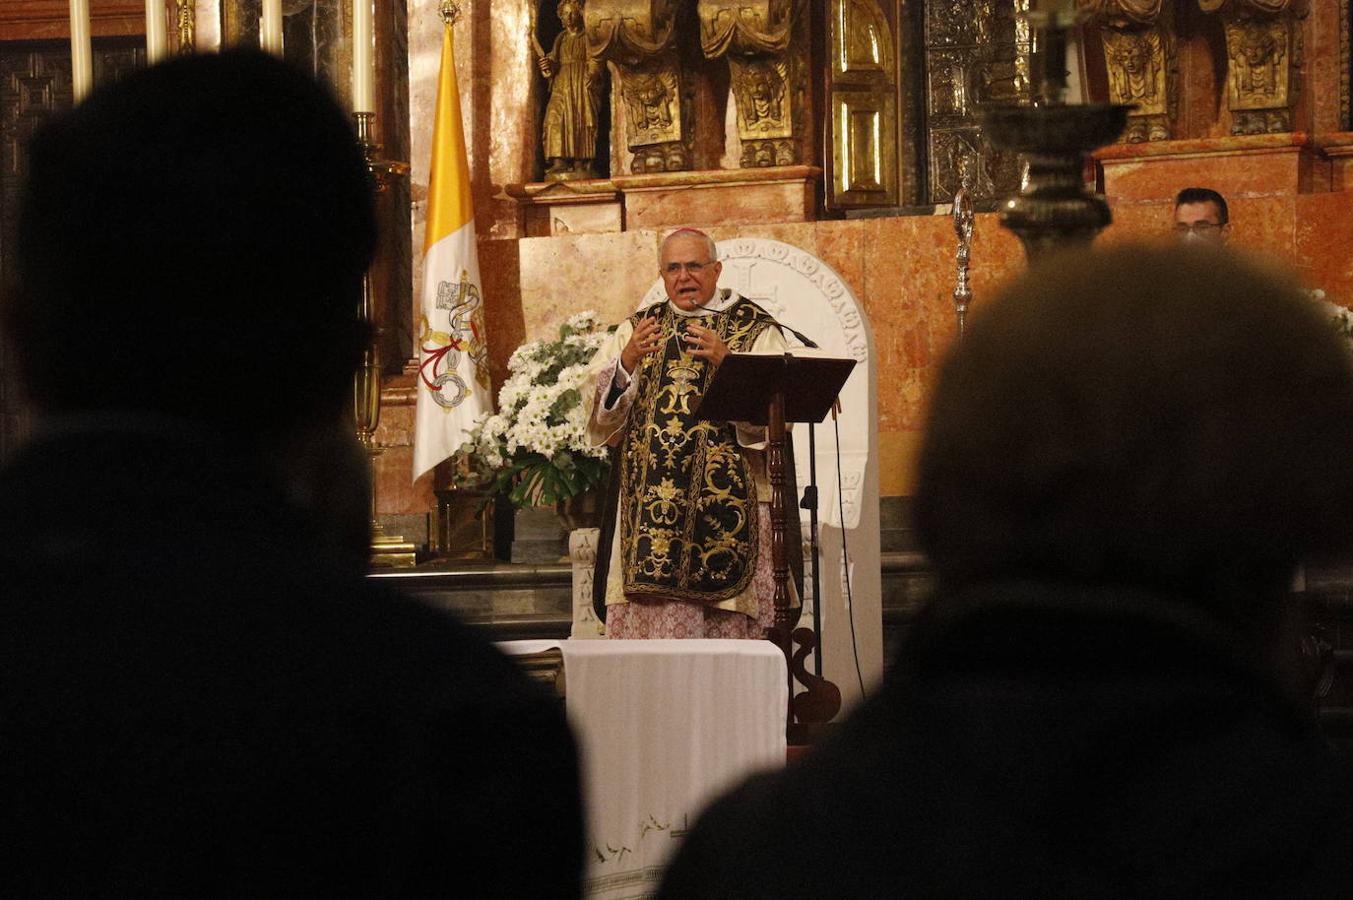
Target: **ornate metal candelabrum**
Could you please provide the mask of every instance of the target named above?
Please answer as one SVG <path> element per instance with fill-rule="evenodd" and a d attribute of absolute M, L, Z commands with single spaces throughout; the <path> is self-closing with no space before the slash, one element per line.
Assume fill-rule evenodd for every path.
<path fill-rule="evenodd" d="M 381 403 L 381 367 L 379 345 L 382 323 L 378 319 L 371 274 L 370 269 L 364 274 L 359 315 L 372 325 L 372 333 L 354 382 L 354 414 L 357 437 L 368 455 L 370 467 L 369 519 L 372 538 L 371 566 L 412 566 L 415 561 L 415 547 L 400 536 L 387 535 L 377 517 L 377 485 L 376 460 L 386 449 L 375 442 L 375 433 L 379 424 Z M 382 147 L 373 140 L 374 112 L 355 112 L 354 116 L 358 140 L 377 195 L 385 193 L 394 178 L 407 174 L 408 164 L 380 158 Z"/>
<path fill-rule="evenodd" d="M 983 111 L 983 133 L 996 146 L 1021 153 L 1027 167 L 1020 190 L 1000 206 L 1000 222 L 1019 236 L 1030 262 L 1051 249 L 1090 242 L 1113 219 L 1107 204 L 1100 196 L 1085 190 L 1082 177 L 1087 153 L 1114 140 L 1123 131 L 1131 105 L 1064 105 L 1067 80 L 1065 61 L 1068 29 L 1077 25 L 1083 15 L 1069 10 L 1029 14 L 1031 24 L 1038 29 L 1040 50 L 1043 58 L 1043 80 L 1034 106 L 987 106 Z"/>
<path fill-rule="evenodd" d="M 967 311 L 972 298 L 969 280 L 970 253 L 975 221 L 975 212 L 971 192 L 970 167 L 960 167 L 960 186 L 953 199 L 952 208 L 953 223 L 957 239 L 956 262 L 956 286 L 952 294 L 957 320 L 958 338 L 964 337 Z"/>

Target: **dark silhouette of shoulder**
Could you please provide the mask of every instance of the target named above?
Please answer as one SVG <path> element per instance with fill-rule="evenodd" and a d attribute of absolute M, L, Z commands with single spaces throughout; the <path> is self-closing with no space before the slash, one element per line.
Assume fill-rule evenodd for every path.
<path fill-rule="evenodd" d="M 202 442 L 183 446 L 161 436 L 86 435 L 31 446 L 0 475 L 0 831 L 0 895 L 157 894 L 184 896 L 426 896 L 472 881 L 482 897 L 577 896 L 582 860 L 576 749 L 559 705 L 522 677 L 510 661 L 451 617 L 366 582 L 347 559 L 313 536 L 319 529 L 291 509 L 266 476 Z"/>

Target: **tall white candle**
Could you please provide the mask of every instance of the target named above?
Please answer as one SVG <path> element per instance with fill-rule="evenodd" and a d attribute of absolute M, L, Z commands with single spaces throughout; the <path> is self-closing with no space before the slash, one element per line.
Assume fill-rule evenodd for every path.
<path fill-rule="evenodd" d="M 146 45 L 148 61 L 153 64 L 166 56 L 167 48 L 165 7 L 163 0 L 145 0 L 146 18 Z"/>
<path fill-rule="evenodd" d="M 373 83 L 374 79 L 374 64 L 373 15 L 372 0 L 354 0 L 353 9 L 352 96 L 354 112 L 375 112 Z"/>
<path fill-rule="evenodd" d="M 92 86 L 92 55 L 89 0 L 69 0 L 72 67 L 72 83 L 74 100 L 78 103 L 88 94 Z"/>
<path fill-rule="evenodd" d="M 260 30 L 260 46 L 266 51 L 279 56 L 283 56 L 283 40 L 281 0 L 263 0 Z"/>

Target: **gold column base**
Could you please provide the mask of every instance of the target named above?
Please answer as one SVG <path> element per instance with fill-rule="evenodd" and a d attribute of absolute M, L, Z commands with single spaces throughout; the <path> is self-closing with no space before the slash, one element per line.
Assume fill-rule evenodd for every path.
<path fill-rule="evenodd" d="M 370 558 L 369 565 L 373 568 L 400 568 L 413 567 L 416 563 L 416 545 L 405 541 L 402 536 L 387 535 L 377 526 L 373 531 L 370 549 Z"/>

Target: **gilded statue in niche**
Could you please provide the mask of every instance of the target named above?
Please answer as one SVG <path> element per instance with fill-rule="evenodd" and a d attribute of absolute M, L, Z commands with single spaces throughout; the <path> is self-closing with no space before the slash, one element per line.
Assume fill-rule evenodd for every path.
<path fill-rule="evenodd" d="M 1251 20 L 1240 25 L 1239 53 L 1232 59 L 1236 69 L 1236 77 L 1241 91 L 1252 96 L 1265 96 L 1272 98 L 1279 89 L 1279 68 L 1286 56 L 1284 44 L 1265 23 Z"/>
<path fill-rule="evenodd" d="M 1135 105 L 1128 118 L 1128 126 L 1119 140 L 1130 143 L 1169 139 L 1176 110 L 1176 63 L 1173 19 L 1166 0 L 1079 0 L 1081 8 L 1091 11 L 1099 21 L 1112 103 Z"/>
<path fill-rule="evenodd" d="M 1106 38 L 1105 47 L 1110 63 L 1109 76 L 1115 103 L 1135 103 L 1155 108 L 1162 104 L 1164 91 L 1164 67 L 1156 64 L 1161 42 L 1157 32 L 1134 32 L 1112 33 L 1112 38 Z"/>
<path fill-rule="evenodd" d="M 667 131 L 673 123 L 672 106 L 674 98 L 673 86 L 663 72 L 637 72 L 623 84 L 627 111 L 634 132 L 642 137 L 661 136 L 653 134 Z"/>
<path fill-rule="evenodd" d="M 583 27 L 583 13 L 581 0 L 560 0 L 557 11 L 563 30 L 555 39 L 550 52 L 544 52 L 536 39 L 534 21 L 529 26 L 532 43 L 536 50 L 538 68 L 551 87 L 542 124 L 542 144 L 548 167 L 545 173 L 546 181 L 594 177 L 593 165 L 596 153 L 601 64 L 590 55 Z"/>
<path fill-rule="evenodd" d="M 743 76 L 737 84 L 739 111 L 743 114 L 748 130 L 779 128 L 783 117 L 782 108 L 785 89 L 783 77 L 778 67 L 767 61 L 754 61 L 743 68 Z"/>
<path fill-rule="evenodd" d="M 805 4 L 802 0 L 699 0 L 697 8 L 701 29 L 701 50 L 708 59 L 727 58 L 737 113 L 738 135 L 742 145 L 741 166 L 747 168 L 794 164 L 797 156 L 796 139 L 806 115 L 804 91 L 794 87 L 802 82 L 792 73 L 802 72 L 806 53 Z"/>
<path fill-rule="evenodd" d="M 1228 62 L 1227 84 L 1229 107 L 1232 114 L 1232 134 L 1244 134 L 1283 132 L 1291 130 L 1291 116 L 1301 63 L 1301 28 L 1299 20 L 1308 11 L 1304 0 L 1197 0 L 1202 11 L 1221 13 L 1226 39 Z"/>
<path fill-rule="evenodd" d="M 613 64 L 617 85 L 616 92 L 625 106 L 627 148 L 633 155 L 631 173 L 644 173 L 689 170 L 691 154 L 689 127 L 689 88 L 683 88 L 685 75 L 677 49 L 676 32 L 678 7 L 674 0 L 589 0 L 584 15 L 589 51 L 597 62 Z"/>

